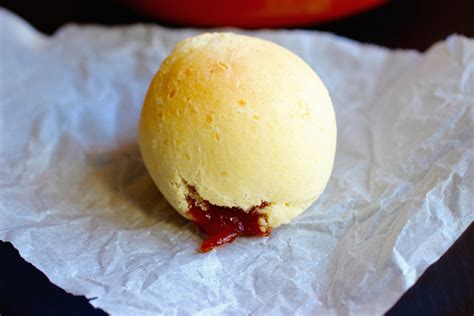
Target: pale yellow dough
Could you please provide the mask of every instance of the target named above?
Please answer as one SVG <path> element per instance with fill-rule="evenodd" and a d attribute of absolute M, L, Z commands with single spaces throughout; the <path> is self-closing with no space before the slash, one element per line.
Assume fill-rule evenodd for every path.
<path fill-rule="evenodd" d="M 272 204 L 261 211 L 268 216 L 269 226 L 274 227 L 289 222 L 312 204 L 324 190 L 332 170 L 336 146 L 336 122 L 331 100 L 326 88 L 314 71 L 300 58 L 285 48 L 261 39 L 229 33 L 207 33 L 181 41 L 164 62 L 150 85 L 142 110 L 139 131 L 140 149 L 147 168 L 157 186 L 169 203 L 182 215 L 187 218 L 189 186 L 193 186 L 199 196 L 215 205 L 240 208 L 247 210 L 266 201 Z"/>

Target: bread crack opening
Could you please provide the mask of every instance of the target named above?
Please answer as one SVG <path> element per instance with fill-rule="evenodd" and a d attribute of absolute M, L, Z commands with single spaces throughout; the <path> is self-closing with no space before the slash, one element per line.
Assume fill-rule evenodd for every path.
<path fill-rule="evenodd" d="M 188 203 L 188 214 L 193 222 L 197 224 L 201 231 L 208 235 L 208 238 L 201 244 L 200 251 L 207 252 L 223 244 L 230 243 L 240 236 L 267 236 L 271 233 L 271 228 L 268 223 L 268 217 L 261 210 L 269 206 L 271 203 L 264 201 L 259 205 L 252 207 L 250 210 L 246 211 L 238 207 L 226 207 L 214 205 L 200 196 L 194 187 L 188 185 L 188 194 L 186 199 Z"/>

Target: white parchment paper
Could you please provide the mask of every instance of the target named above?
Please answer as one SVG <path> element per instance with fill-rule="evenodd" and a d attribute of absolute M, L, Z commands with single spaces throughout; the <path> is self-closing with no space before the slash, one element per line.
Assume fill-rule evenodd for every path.
<path fill-rule="evenodd" d="M 114 315 L 149 315 L 222 314 L 231 315 L 380 314 L 388 310 L 429 265 L 438 259 L 473 220 L 474 138 L 474 41 L 454 35 L 422 54 L 412 51 L 394 51 L 358 43 L 328 34 L 303 31 L 263 31 L 247 33 L 268 39 L 287 47 L 307 61 L 319 74 L 328 87 L 334 102 L 339 129 L 337 155 L 333 175 L 321 199 L 292 223 L 275 230 L 269 238 L 244 238 L 210 253 L 200 254 L 197 249 L 203 237 L 193 225 L 182 218 L 169 206 L 154 186 L 143 165 L 137 146 L 136 127 L 142 101 L 150 80 L 164 58 L 179 40 L 199 32 L 195 30 L 171 30 L 152 25 L 112 28 L 68 25 L 51 37 L 43 36 L 11 13 L 0 11 L 1 134 L 0 181 L 0 239 L 12 242 L 23 257 L 44 272 L 52 282 L 73 293 L 96 299 L 91 303 Z"/>

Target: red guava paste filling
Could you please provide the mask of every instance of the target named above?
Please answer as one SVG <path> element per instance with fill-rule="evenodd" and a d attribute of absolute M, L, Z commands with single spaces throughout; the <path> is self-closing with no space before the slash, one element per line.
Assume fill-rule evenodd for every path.
<path fill-rule="evenodd" d="M 265 215 L 258 212 L 270 204 L 267 202 L 263 202 L 259 205 L 254 207 L 248 212 L 236 207 L 223 207 L 210 204 L 207 200 L 198 203 L 191 197 L 187 198 L 189 206 L 188 212 L 192 219 L 198 226 L 200 230 L 207 234 L 208 238 L 204 241 L 200 247 L 200 251 L 205 252 L 209 251 L 216 247 L 224 244 L 233 242 L 238 236 L 268 236 L 271 231 Z"/>

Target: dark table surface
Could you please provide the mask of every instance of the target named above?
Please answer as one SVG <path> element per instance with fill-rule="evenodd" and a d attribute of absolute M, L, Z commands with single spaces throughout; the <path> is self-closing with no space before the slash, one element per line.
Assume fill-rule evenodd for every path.
<path fill-rule="evenodd" d="M 410 48 L 424 51 L 437 41 L 441 40 L 454 33 L 474 38 L 474 0 L 395 0 L 380 8 L 342 20 L 318 25 L 310 26 L 306 28 L 331 32 L 360 41 L 376 44 L 392 48 Z M 473 223 L 446 253 L 421 276 L 418 280 L 387 313 L 387 315 L 474 315 L 474 224 Z M 0 315 L 104 315 L 103 311 L 93 308 L 85 297 L 71 295 L 49 282 L 46 276 L 19 256 L 18 252 L 11 244 L 0 241 Z M 0 0 L 0 5 L 14 12 L 25 19 L 40 31 L 51 34 L 66 23 L 91 23 L 107 25 L 121 25 L 141 22 L 154 23 L 157 22 L 132 11 L 118 1 L 110 0 L 45 0 L 41 1 L 25 0 Z"/>

